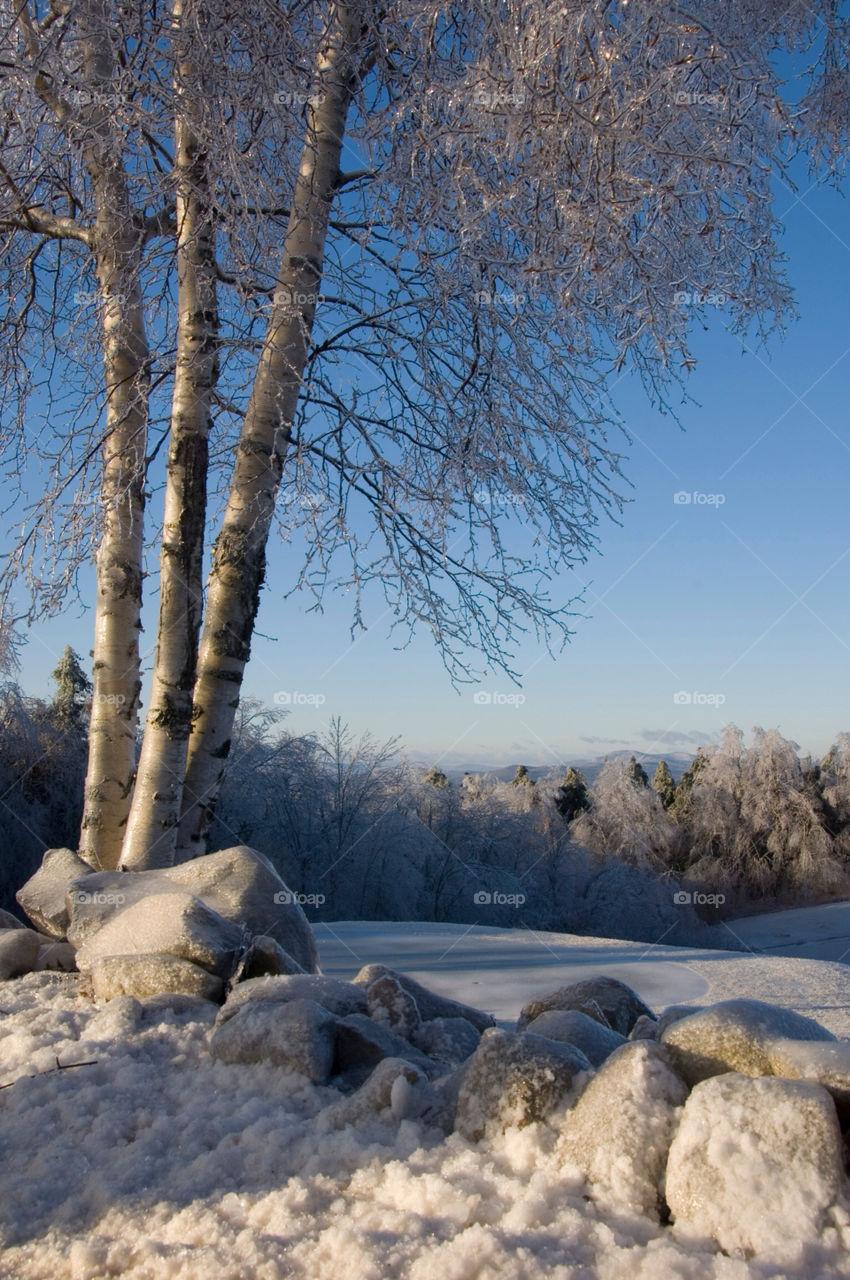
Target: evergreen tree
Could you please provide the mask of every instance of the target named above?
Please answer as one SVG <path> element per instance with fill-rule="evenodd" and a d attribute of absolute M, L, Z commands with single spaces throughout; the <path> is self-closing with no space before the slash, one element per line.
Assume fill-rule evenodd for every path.
<path fill-rule="evenodd" d="M 86 730 L 92 686 L 81 664 L 79 656 L 70 646 L 66 645 L 61 657 L 51 676 L 57 687 L 50 706 L 50 716 L 56 727 L 65 733 L 73 729 L 85 735 Z"/>
<path fill-rule="evenodd" d="M 566 771 L 562 782 L 555 792 L 554 799 L 555 806 L 565 822 L 570 823 L 579 813 L 587 811 L 590 806 L 586 782 L 581 772 L 570 766 Z"/>
<path fill-rule="evenodd" d="M 649 785 L 649 779 L 643 767 L 637 762 L 635 757 L 632 755 L 626 768 L 626 775 L 634 784 L 646 787 Z"/>
<path fill-rule="evenodd" d="M 442 789 L 448 787 L 448 779 L 446 775 L 435 766 L 431 766 L 426 773 L 424 777 L 425 783 L 435 788 Z"/>
<path fill-rule="evenodd" d="M 517 787 L 522 786 L 535 786 L 534 780 L 530 778 L 528 771 L 527 766 L 523 765 L 519 765 L 516 770 L 515 776 L 512 781 L 512 785 Z"/>
<path fill-rule="evenodd" d="M 670 809 L 676 796 L 676 786 L 666 761 L 660 760 L 651 783 L 652 789 L 658 794 L 665 809 Z"/>

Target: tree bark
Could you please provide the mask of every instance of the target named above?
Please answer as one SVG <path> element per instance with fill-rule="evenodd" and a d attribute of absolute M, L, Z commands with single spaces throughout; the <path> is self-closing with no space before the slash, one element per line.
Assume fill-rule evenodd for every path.
<path fill-rule="evenodd" d="M 350 6 L 337 5 L 317 63 L 314 93 L 307 108 L 306 134 L 292 202 L 271 316 L 240 437 L 225 517 L 214 548 L 194 697 L 193 724 L 189 745 L 177 855 L 179 861 L 203 854 L 230 742 L 264 577 L 265 553 L 284 456 L 291 434 L 317 301 L 330 212 L 339 173 L 339 159 L 355 80 L 360 28 Z"/>
<path fill-rule="evenodd" d="M 175 142 L 178 299 L 177 357 L 173 392 L 160 570 L 160 597 L 156 652 L 148 712 L 132 803 L 120 866 L 137 870 L 173 864 L 182 799 L 203 602 L 202 578 L 211 400 L 217 374 L 217 308 L 214 263 L 215 248 L 206 157 L 194 127 L 193 101 L 201 89 L 191 55 L 189 24 L 194 3 L 174 0 L 175 37 L 184 52 L 177 62 L 177 109 Z"/>
<path fill-rule="evenodd" d="M 107 104 L 95 101 L 80 124 L 85 131 L 84 159 L 92 182 L 95 210 L 92 244 L 101 299 L 103 356 L 106 399 L 106 434 L 103 446 L 101 493 L 103 528 L 96 559 L 97 587 L 93 660 L 93 692 L 84 808 L 80 841 L 80 854 L 95 867 L 114 868 L 118 863 L 129 810 L 136 765 L 136 736 L 140 690 L 139 651 L 142 569 L 145 460 L 149 383 L 149 354 L 143 316 L 139 276 L 141 241 L 133 221 L 128 182 Z M 83 52 L 86 84 L 96 92 L 111 84 L 113 68 L 107 5 L 97 0 L 87 7 Z"/>

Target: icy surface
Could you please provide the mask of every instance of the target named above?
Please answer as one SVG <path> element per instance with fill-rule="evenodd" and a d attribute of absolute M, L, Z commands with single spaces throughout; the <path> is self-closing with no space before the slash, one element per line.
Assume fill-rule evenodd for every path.
<path fill-rule="evenodd" d="M 598 1067 L 619 1047 L 626 1042 L 623 1036 L 577 1010 L 550 1010 L 541 1014 L 529 1024 L 528 1029 L 532 1033 L 559 1041 L 573 1044 L 585 1055 L 592 1066 Z"/>
<path fill-rule="evenodd" d="M 109 920 L 77 952 L 77 967 L 84 972 L 102 957 L 166 953 L 188 961 L 222 977 L 229 972 L 243 940 L 242 928 L 220 916 L 200 900 L 187 893 L 174 892 L 154 895 L 126 908 Z"/>
<path fill-rule="evenodd" d="M 221 980 L 195 964 L 168 954 L 147 953 L 142 955 L 108 956 L 93 961 L 90 968 L 95 999 L 102 1002 L 120 995 L 130 995 L 141 998 L 163 994 L 179 994 L 211 1001 L 220 1001 L 224 985 Z"/>
<path fill-rule="evenodd" d="M 844 1193 L 840 1131 L 832 1099 L 815 1084 L 769 1078 L 752 1079 L 732 1072 L 701 1083 L 690 1095 L 670 1151 L 666 1183 L 667 1199 L 678 1227 L 703 1237 L 713 1237 L 727 1252 L 737 1250 L 802 1261 L 806 1245 L 821 1238 L 827 1221 L 847 1223 L 846 1206 L 840 1205 L 837 1213 L 829 1214 Z"/>
<path fill-rule="evenodd" d="M 91 868 L 72 850 L 65 848 L 47 850 L 39 868 L 17 893 L 17 900 L 37 929 L 47 936 L 64 939 L 69 921 L 66 899 L 69 885 L 73 880 L 91 875 Z"/>

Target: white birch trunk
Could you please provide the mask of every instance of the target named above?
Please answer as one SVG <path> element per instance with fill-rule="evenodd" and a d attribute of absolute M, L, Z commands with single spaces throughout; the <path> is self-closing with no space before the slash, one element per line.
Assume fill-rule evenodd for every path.
<path fill-rule="evenodd" d="M 120 866 L 137 870 L 173 864 L 189 738 L 203 596 L 202 573 L 211 400 L 217 369 L 217 318 L 214 267 L 214 234 L 210 217 L 206 160 L 192 126 L 192 94 L 201 90 L 190 57 L 183 57 L 178 65 L 175 167 L 177 176 L 176 212 L 177 232 L 178 305 L 177 359 L 174 382 L 160 568 L 160 600 L 156 652 L 148 714 Z M 179 29 L 192 6 L 175 0 L 172 13 L 178 42 L 187 47 Z"/>
<path fill-rule="evenodd" d="M 93 694 L 80 852 L 95 867 L 114 868 L 118 863 L 133 787 L 140 685 L 139 660 L 145 459 L 149 381 L 149 356 L 143 317 L 138 271 L 140 255 L 139 235 L 133 223 L 127 179 L 121 159 L 121 139 L 115 138 L 107 107 L 95 105 L 88 115 L 85 160 L 92 181 L 96 213 L 92 241 L 102 305 L 102 336 L 106 399 L 106 436 L 102 451 L 101 499 L 104 525 L 96 560 L 97 587 L 93 660 Z M 88 28 L 83 41 L 87 83 L 93 87 L 110 85 L 112 62 L 108 37 L 109 7 L 96 2 L 87 9 Z"/>
<path fill-rule="evenodd" d="M 320 282 L 329 217 L 339 173 L 339 161 L 353 86 L 354 63 L 361 33 L 349 6 L 338 5 L 317 65 L 316 88 L 308 108 L 305 142 L 291 207 L 275 298 L 263 350 L 243 424 L 224 521 L 214 549 L 194 694 L 193 726 L 190 738 L 177 855 L 180 861 L 203 854 L 230 742 L 264 574 L 265 553 L 283 461 L 297 405 Z"/>

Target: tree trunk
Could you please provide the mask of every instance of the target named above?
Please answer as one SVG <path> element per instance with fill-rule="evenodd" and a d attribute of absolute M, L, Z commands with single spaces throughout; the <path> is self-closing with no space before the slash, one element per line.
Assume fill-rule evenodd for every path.
<path fill-rule="evenodd" d="M 176 37 L 185 53 L 177 67 L 178 114 L 176 122 L 178 329 L 160 568 L 160 600 L 155 662 L 143 744 L 121 860 L 122 868 L 142 869 L 173 864 L 182 799 L 203 601 L 202 577 L 211 399 L 217 373 L 217 313 L 213 235 L 206 158 L 193 127 L 192 101 L 201 88 L 190 55 L 190 33 L 179 30 L 191 17 L 192 1 L 175 0 L 173 9 Z"/>
<path fill-rule="evenodd" d="M 272 312 L 241 433 L 223 525 L 214 548 L 198 667 L 177 857 L 182 860 L 203 854 L 230 742 L 264 574 L 265 553 L 283 461 L 297 405 L 316 305 L 331 206 L 339 175 L 339 161 L 353 87 L 360 29 L 349 6 L 338 5 L 318 60 L 315 89 L 307 109 L 306 135 L 292 202 Z"/>
<path fill-rule="evenodd" d="M 96 559 L 97 589 L 93 659 L 93 690 L 85 796 L 80 843 L 81 855 L 95 867 L 112 868 L 117 865 L 129 810 L 136 763 L 136 734 L 140 689 L 139 660 L 145 461 L 149 383 L 149 355 L 143 317 L 139 276 L 141 242 L 133 221 L 127 180 L 121 157 L 121 140 L 115 136 L 108 107 L 95 101 L 86 116 L 85 160 L 93 186 L 95 215 L 92 243 L 102 305 L 102 336 L 106 399 L 106 435 L 102 451 L 101 499 L 104 525 Z M 86 83 L 96 91 L 112 82 L 108 7 L 97 2 L 87 8 L 88 29 L 83 42 Z"/>

